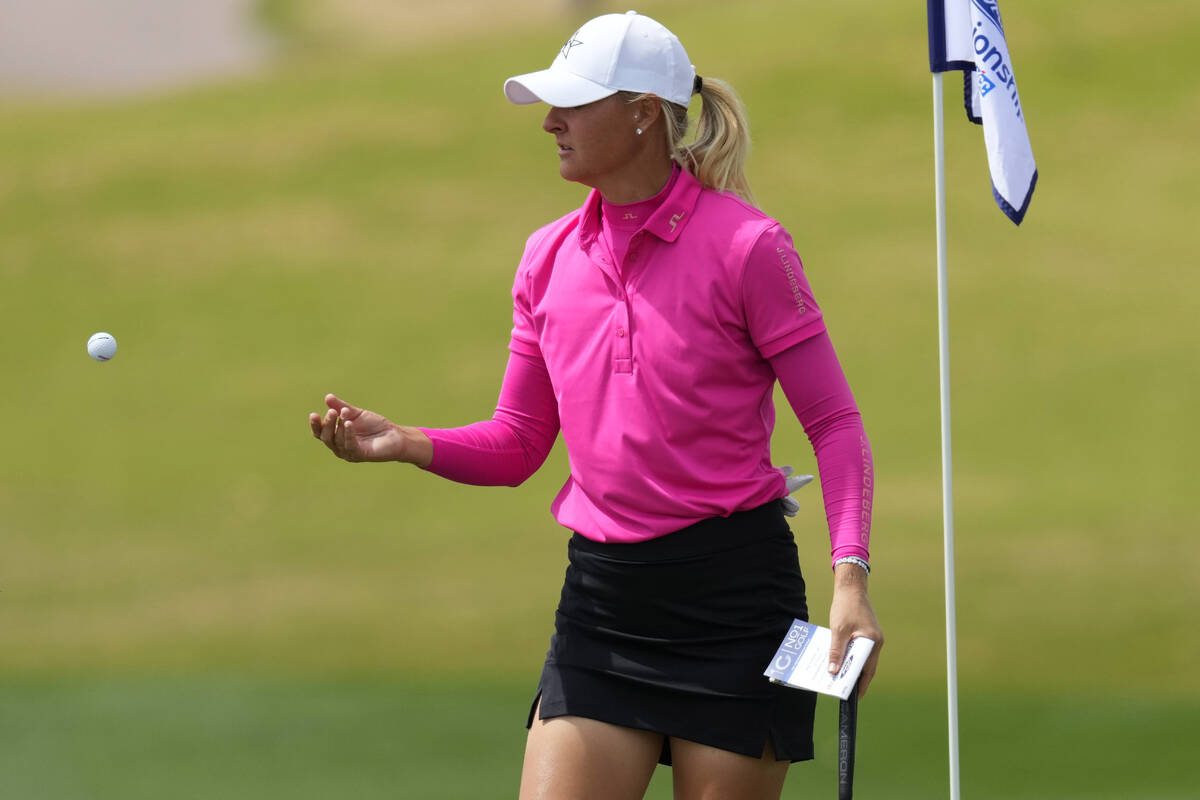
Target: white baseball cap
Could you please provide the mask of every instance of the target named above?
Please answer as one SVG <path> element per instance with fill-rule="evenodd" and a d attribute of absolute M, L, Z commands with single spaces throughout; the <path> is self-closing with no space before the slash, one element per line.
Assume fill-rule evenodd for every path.
<path fill-rule="evenodd" d="M 671 102 L 687 106 L 692 95 L 696 72 L 678 38 L 659 22 L 633 11 L 623 14 L 602 15 L 587 22 L 568 39 L 548 69 L 512 77 L 505 82 L 504 91 L 510 101 L 517 104 L 528 104 L 541 101 L 557 107 L 567 108 L 588 104 L 621 91 L 652 93 Z"/>

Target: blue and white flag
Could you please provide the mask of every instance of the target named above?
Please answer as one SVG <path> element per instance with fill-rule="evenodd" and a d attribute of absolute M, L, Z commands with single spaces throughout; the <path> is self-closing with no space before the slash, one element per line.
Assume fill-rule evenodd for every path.
<path fill-rule="evenodd" d="M 964 74 L 964 95 L 968 117 L 983 126 L 994 197 L 1002 210 L 1015 224 L 1020 224 L 1029 205 L 1038 175 L 1029 139 L 997 2 L 989 0 L 927 0 L 930 66 L 933 72 L 962 70 Z"/>

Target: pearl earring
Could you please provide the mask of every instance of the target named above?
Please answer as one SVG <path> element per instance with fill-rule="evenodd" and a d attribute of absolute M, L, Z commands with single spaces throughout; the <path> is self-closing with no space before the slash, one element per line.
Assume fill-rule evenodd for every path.
<path fill-rule="evenodd" d="M 641 135 L 643 132 L 643 131 L 639 126 L 636 130 L 637 135 Z"/>

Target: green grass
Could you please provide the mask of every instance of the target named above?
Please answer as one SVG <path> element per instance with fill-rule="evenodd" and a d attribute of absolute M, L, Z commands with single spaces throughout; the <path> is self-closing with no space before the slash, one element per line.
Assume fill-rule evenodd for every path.
<path fill-rule="evenodd" d="M 167 96 L 108 104 L 0 105 L 0 255 L 4 445 L 0 462 L 0 680 L 6 688 L 0 753 L 30 752 L 28 764 L 53 763 L 58 741 L 92 762 L 83 772 L 114 795 L 151 794 L 168 773 L 206 797 L 204 764 L 232 760 L 251 773 L 210 771 L 227 791 L 287 796 L 327 786 L 313 765 L 328 746 L 331 783 L 364 751 L 363 797 L 398 777 L 371 742 L 382 736 L 424 745 L 408 714 L 380 720 L 371 710 L 435 699 L 446 734 L 470 732 L 468 706 L 485 705 L 472 764 L 445 780 L 511 786 L 524 693 L 544 653 L 563 567 L 564 536 L 546 510 L 567 469 L 561 450 L 520 490 L 459 487 L 406 467 L 340 464 L 307 436 L 306 416 L 330 390 L 410 424 L 451 427 L 490 414 L 506 352 L 510 280 L 528 231 L 576 206 L 583 191 L 559 181 L 537 109 L 508 106 L 499 93 L 503 78 L 544 62 L 568 24 L 367 51 L 315 45 L 296 5 L 279 2 L 267 14 L 309 42 L 261 77 Z M 1164 0 L 1133 14 L 1114 0 L 1088 4 L 1005 2 L 1005 18 L 1041 180 L 1026 222 L 1015 230 L 990 199 L 981 134 L 947 104 L 960 679 L 964 696 L 964 783 L 971 796 L 1183 796 L 1190 784 L 1162 760 L 1200 742 L 1185 722 L 1199 700 L 1194 491 L 1197 277 L 1200 164 L 1193 153 L 1200 98 L 1183 55 L 1200 34 L 1200 8 Z M 876 691 L 880 722 L 861 779 L 887 796 L 929 796 L 944 778 L 944 725 L 937 699 L 944 673 L 930 96 L 921 8 L 902 3 L 823 7 L 750 0 L 732 17 L 726 3 L 644 3 L 682 36 L 702 74 L 730 79 L 747 100 L 756 140 L 749 175 L 761 204 L 791 229 L 866 419 L 879 471 L 871 590 L 888 638 Z M 818 494 L 808 490 L 795 525 L 818 622 L 830 593 Z M 250 704 L 249 739 L 205 734 L 244 725 L 221 717 L 191 731 L 225 689 Z M 782 413 L 774 444 L 778 462 L 813 469 L 803 432 Z M 379 733 L 344 722 L 336 741 L 289 739 L 327 715 L 369 716 Z M 90 362 L 83 344 L 96 329 L 116 334 L 121 350 L 110 364 Z M 47 770 L 45 798 L 91 796 L 65 771 Z M 280 737 L 302 754 L 293 783 L 263 742 Z M 407 760 L 414 781 L 436 780 L 450 752 Z M 1046 749 L 1068 766 L 1055 794 L 1024 763 L 1052 765 Z M 155 744 L 167 749 L 145 769 L 115 770 L 122 755 Z M 482 657 L 497 688 L 448 699 L 475 677 Z M 1131 678 L 1154 689 L 1137 701 L 1120 701 Z M 117 721 L 86 702 L 140 709 Z M 37 776 L 17 768 L 0 771 L 18 789 Z"/>
<path fill-rule="evenodd" d="M 260 681 L 231 678 L 164 679 L 143 677 L 60 683 L 23 682 L 0 685 L 0 742 L 0 796 L 16 798 L 261 798 L 507 798 L 515 795 L 523 745 L 522 726 L 530 695 L 515 686 L 463 683 Z M 1121 696 L 1093 702 L 1033 694 L 1022 696 L 988 694 L 963 698 L 962 771 L 967 796 L 982 798 L 1107 798 L 1164 800 L 1191 797 L 1200 775 L 1187 740 L 1200 707 Z M 861 707 L 855 786 L 862 797 L 925 798 L 944 795 L 948 781 L 944 697 L 929 693 L 901 693 L 869 698 Z M 828 796 L 835 785 L 835 701 L 828 700 L 818 710 L 817 760 L 792 766 L 784 797 Z M 658 800 L 670 797 L 670 770 L 659 768 L 647 797 Z"/>
<path fill-rule="evenodd" d="M 519 775 L 522 745 L 519 700 L 512 691 L 375 684 L 311 684 L 204 679 L 183 681 L 107 681 L 87 684 L 25 685 L 6 691 L 0 795 L 13 798 L 40 797 L 137 798 L 163 797 L 420 798 L 502 797 L 512 795 Z"/>

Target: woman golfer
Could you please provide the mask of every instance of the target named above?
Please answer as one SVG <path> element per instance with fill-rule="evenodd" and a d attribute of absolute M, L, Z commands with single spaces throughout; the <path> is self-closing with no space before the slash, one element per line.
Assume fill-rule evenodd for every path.
<path fill-rule="evenodd" d="M 743 108 L 726 83 L 698 77 L 678 39 L 658 22 L 630 11 L 591 19 L 567 40 L 548 69 L 508 79 L 504 92 L 514 104 L 543 102 L 550 106 L 541 127 L 555 139 L 561 177 L 592 188 L 582 207 L 538 230 L 529 239 L 514 280 L 510 355 L 493 418 L 453 430 L 404 427 L 329 394 L 325 415 L 311 414 L 311 432 L 345 461 L 406 461 L 457 482 L 517 486 L 541 466 L 561 429 L 571 472 L 551 506 L 555 519 L 570 531 L 568 565 L 551 641 L 529 717 L 520 798 L 641 798 L 657 763 L 672 764 L 676 798 L 778 798 L 790 763 L 811 758 L 815 695 L 771 684 L 762 674 L 794 617 L 807 619 L 805 586 L 784 511 L 785 477 L 770 461 L 774 385 L 777 380 L 815 449 L 829 525 L 835 578 L 830 618 L 837 664 L 850 637 L 883 638 L 867 594 L 868 546 L 873 482 L 872 457 L 861 419 L 788 233 L 754 205 L 743 173 L 748 137 Z M 693 143 L 684 146 L 689 100 L 698 92 L 702 110 Z M 876 646 L 860 680 L 863 692 L 875 672 Z"/>

